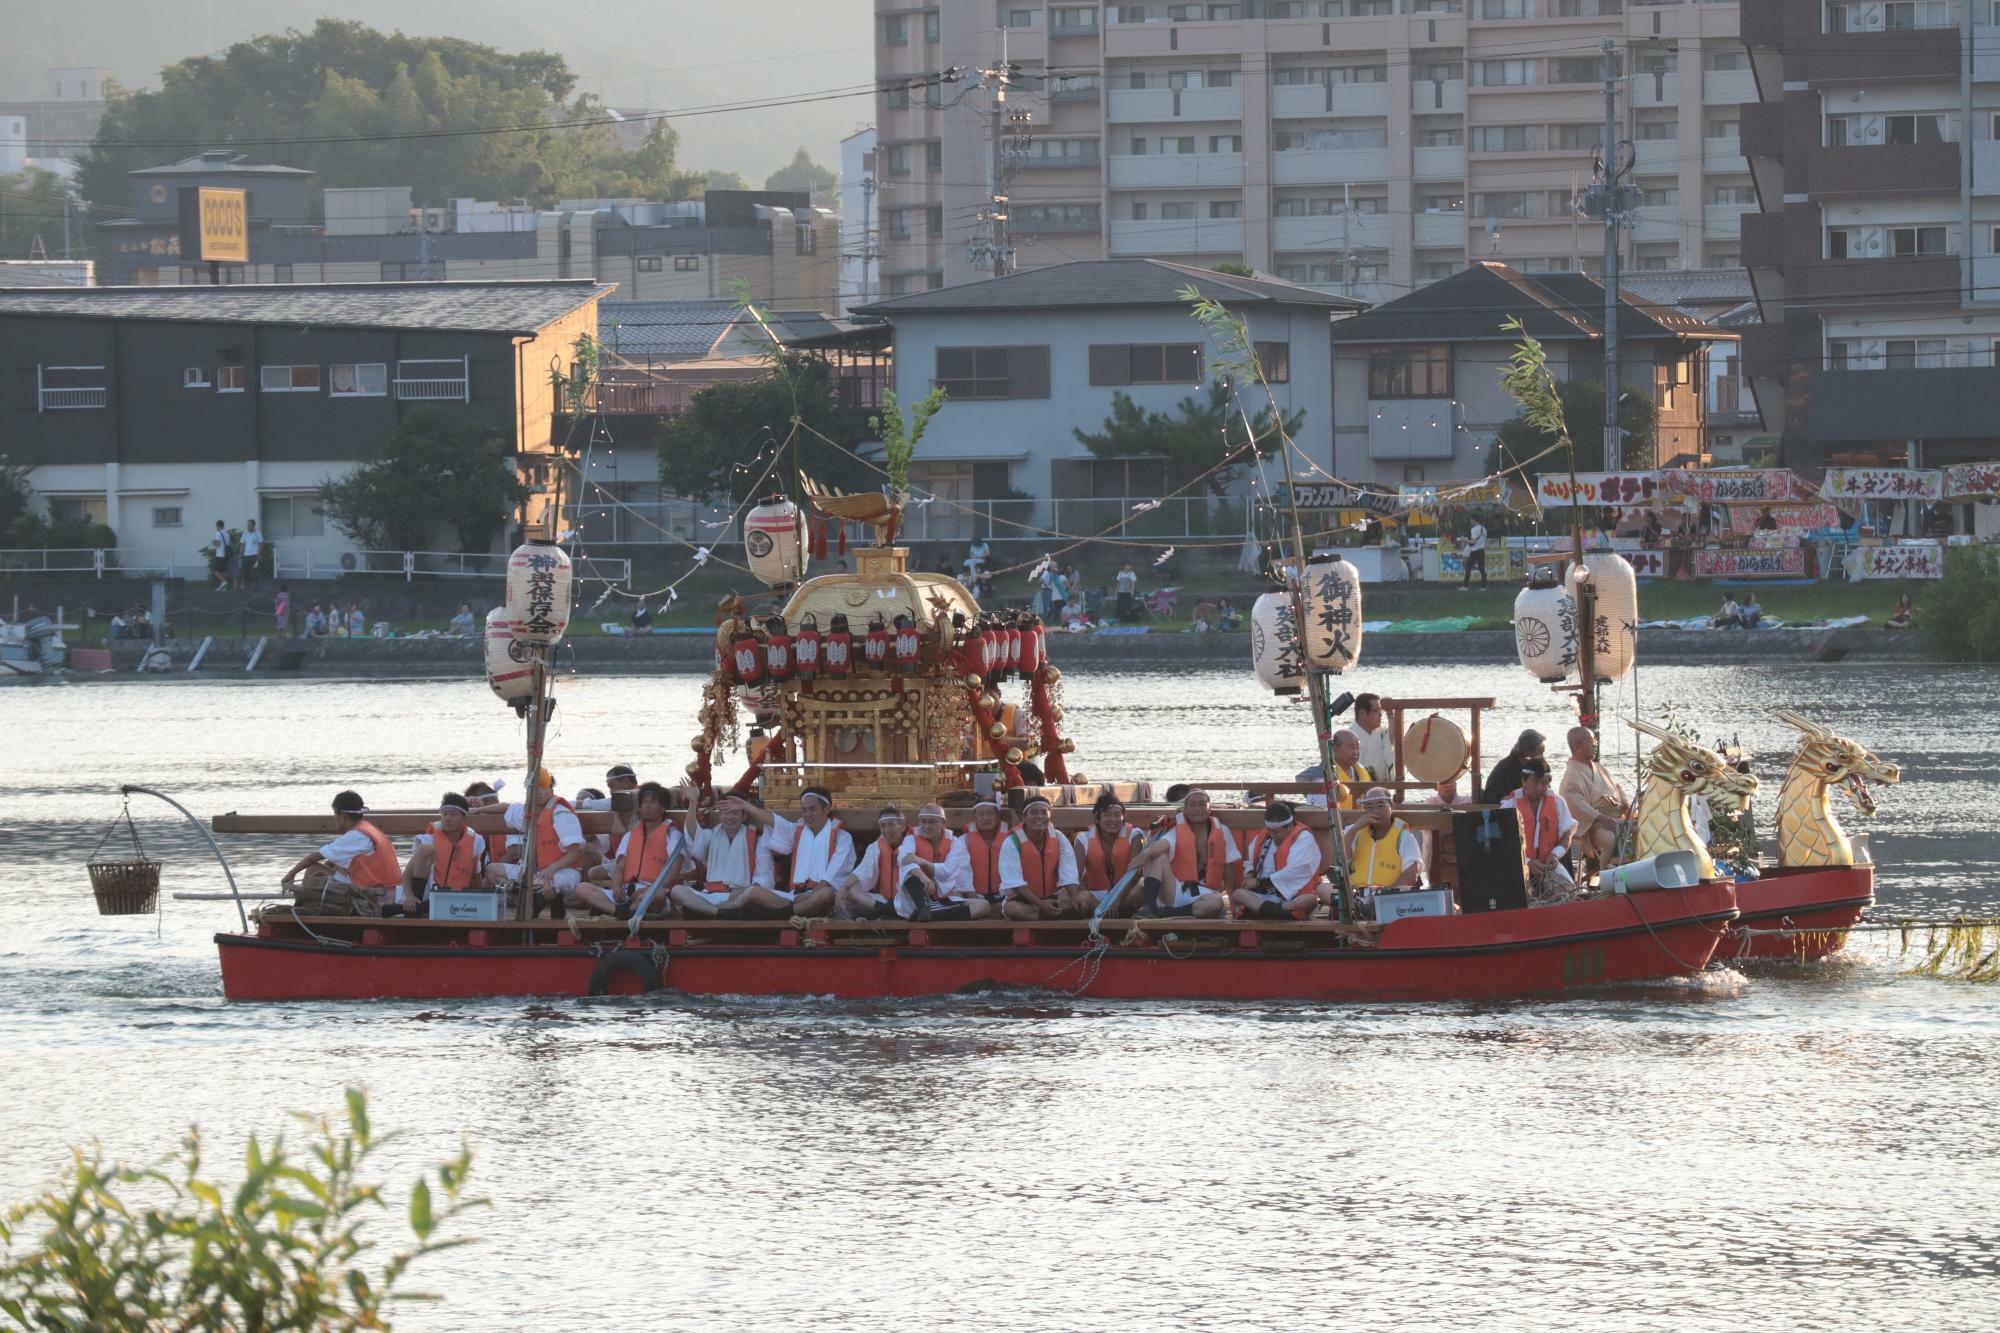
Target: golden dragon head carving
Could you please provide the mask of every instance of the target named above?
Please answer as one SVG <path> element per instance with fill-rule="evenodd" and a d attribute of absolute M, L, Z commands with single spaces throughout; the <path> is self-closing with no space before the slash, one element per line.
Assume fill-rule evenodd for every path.
<path fill-rule="evenodd" d="M 1876 802 L 1867 785 L 1870 780 L 1888 784 L 1900 783 L 1900 766 L 1879 758 L 1857 742 L 1841 736 L 1795 712 L 1780 709 L 1775 716 L 1802 732 L 1802 742 L 1792 761 L 1791 776 L 1808 778 L 1821 786 L 1838 789 L 1865 817 L 1876 813 Z"/>
<path fill-rule="evenodd" d="M 1703 795 L 1709 799 L 1712 806 L 1724 809 L 1741 809 L 1747 805 L 1758 789 L 1756 777 L 1738 771 L 1714 751 L 1646 722 L 1628 718 L 1634 729 L 1661 742 L 1648 756 L 1647 772 L 1652 779 L 1680 791 L 1684 796 Z"/>

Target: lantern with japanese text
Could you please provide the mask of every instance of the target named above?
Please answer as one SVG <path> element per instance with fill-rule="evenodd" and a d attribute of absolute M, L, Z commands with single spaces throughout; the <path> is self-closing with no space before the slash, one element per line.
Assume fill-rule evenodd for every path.
<path fill-rule="evenodd" d="M 1514 625 L 1518 658 L 1522 666 L 1539 680 L 1553 682 L 1565 679 L 1577 665 L 1579 645 L 1576 602 L 1566 587 L 1549 585 L 1524 587 L 1517 596 L 1514 608 Z"/>
<path fill-rule="evenodd" d="M 1020 669 L 1024 677 L 1033 678 L 1045 660 L 1045 630 L 1039 618 L 1031 617 L 1024 624 Z"/>
<path fill-rule="evenodd" d="M 864 645 L 865 661 L 870 668 L 878 670 L 886 669 L 892 652 L 893 636 L 887 627 L 882 615 L 878 612 L 871 618 Z"/>
<path fill-rule="evenodd" d="M 794 675 L 793 641 L 781 616 L 772 616 L 766 620 L 765 657 L 767 674 L 771 680 L 780 681 L 790 679 Z"/>
<path fill-rule="evenodd" d="M 1303 648 L 1306 660 L 1313 667 L 1340 673 L 1353 668 L 1360 656 L 1363 634 L 1361 584 L 1357 568 L 1338 554 L 1314 555 L 1306 564 L 1302 589 L 1305 619 Z"/>
<path fill-rule="evenodd" d="M 899 671 L 910 671 L 915 669 L 919 662 L 920 646 L 919 636 L 913 620 L 908 614 L 896 617 L 894 637 L 894 662 Z"/>
<path fill-rule="evenodd" d="M 796 584 L 803 576 L 806 562 L 802 514 L 793 501 L 774 495 L 751 510 L 743 522 L 746 555 L 752 574 L 769 587 Z"/>
<path fill-rule="evenodd" d="M 749 625 L 742 625 L 731 640 L 730 663 L 733 675 L 739 683 L 746 685 L 756 685 L 764 678 L 764 661 L 760 645 Z"/>
<path fill-rule="evenodd" d="M 1597 678 L 1616 682 L 1629 675 L 1636 661 L 1638 614 L 1638 594 L 1636 573 L 1631 564 L 1616 552 L 1602 551 L 1585 554 L 1583 567 L 1597 590 L 1590 628 L 1594 668 Z M 1573 566 L 1570 577 L 1573 586 L 1578 580 L 1578 572 Z"/>
<path fill-rule="evenodd" d="M 557 642 L 564 636 L 570 616 L 573 572 L 569 555 L 558 545 L 527 541 L 514 550 L 508 561 L 506 612 L 515 637 L 524 643 L 545 644 Z"/>
<path fill-rule="evenodd" d="M 485 633 L 485 664 L 489 686 L 501 701 L 522 709 L 533 691 L 533 668 L 529 648 L 518 643 L 505 608 L 496 607 L 487 613 Z"/>
<path fill-rule="evenodd" d="M 1253 667 L 1260 682 L 1279 695 L 1298 695 L 1302 690 L 1306 667 L 1297 637 L 1294 601 L 1287 592 L 1272 592 L 1261 595 L 1253 604 L 1250 622 Z"/>
<path fill-rule="evenodd" d="M 846 616 L 842 614 L 835 614 L 821 646 L 824 674 L 831 677 L 842 678 L 849 676 L 852 668 L 852 638 Z"/>
<path fill-rule="evenodd" d="M 817 628 L 815 616 L 809 612 L 802 617 L 794 648 L 798 675 L 801 679 L 810 680 L 816 676 L 820 668 L 821 636 Z"/>

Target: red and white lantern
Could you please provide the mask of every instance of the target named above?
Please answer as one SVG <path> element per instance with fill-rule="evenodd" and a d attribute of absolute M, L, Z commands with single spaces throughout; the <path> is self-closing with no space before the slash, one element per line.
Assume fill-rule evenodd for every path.
<path fill-rule="evenodd" d="M 827 676 L 838 678 L 844 678 L 850 675 L 852 668 L 852 638 L 845 615 L 835 615 L 822 644 L 823 671 Z"/>
<path fill-rule="evenodd" d="M 892 652 L 893 637 L 879 614 L 872 619 L 866 636 L 864 648 L 866 663 L 870 668 L 878 670 L 886 669 Z"/>
<path fill-rule="evenodd" d="M 767 674 L 774 681 L 790 680 L 794 673 L 793 649 L 794 644 L 781 617 L 772 616 L 766 623 L 765 657 Z"/>
<path fill-rule="evenodd" d="M 816 676 L 820 668 L 821 637 L 816 625 L 816 618 L 809 613 L 802 618 L 801 627 L 794 644 L 797 674 L 802 680 L 811 680 Z"/>
<path fill-rule="evenodd" d="M 739 631 L 732 640 L 731 651 L 731 662 L 734 673 L 740 684 L 755 685 L 764 678 L 764 662 L 758 641 L 750 629 L 746 628 Z"/>
<path fill-rule="evenodd" d="M 1031 619 L 1023 632 L 1021 651 L 1021 670 L 1024 677 L 1033 678 L 1045 660 L 1045 630 L 1038 619 Z"/>
<path fill-rule="evenodd" d="M 918 664 L 920 649 L 919 637 L 914 624 L 908 616 L 898 616 L 894 638 L 894 660 L 898 669 L 904 671 L 914 670 Z"/>
<path fill-rule="evenodd" d="M 1016 626 L 1011 626 L 1005 630 L 1006 652 L 1006 660 L 1003 670 L 1010 672 L 1020 672 L 1022 657 L 1022 631 Z"/>

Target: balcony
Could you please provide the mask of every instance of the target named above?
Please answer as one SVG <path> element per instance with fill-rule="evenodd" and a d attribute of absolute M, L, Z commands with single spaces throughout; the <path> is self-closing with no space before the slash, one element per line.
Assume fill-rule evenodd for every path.
<path fill-rule="evenodd" d="M 1738 105 L 1758 102 L 1759 94 L 1753 72 L 1747 69 L 1739 70 L 1716 70 L 1703 73 L 1702 96 L 1705 105 Z"/>
<path fill-rule="evenodd" d="M 1462 252 L 1467 244 L 1467 224 L 1465 213 L 1433 213 L 1423 212 L 1414 217 L 1414 246 L 1419 249 L 1448 248 Z"/>
<path fill-rule="evenodd" d="M 1972 193 L 1976 195 L 2000 195 L 2000 140 L 1978 140 L 1973 146 L 1973 180 Z"/>
<path fill-rule="evenodd" d="M 1817 370 L 1811 374 L 1809 429 L 1813 439 L 1828 442 L 1922 439 L 1929 441 L 1991 438 L 1993 421 L 2000 418 L 2000 369 L 1977 366 L 1925 369 Z"/>
<path fill-rule="evenodd" d="M 1163 154 L 1115 155 L 1110 158 L 1109 185 L 1116 189 L 1240 189 L 1244 179 L 1242 154 Z"/>
<path fill-rule="evenodd" d="M 1702 162 L 1704 171 L 1711 173 L 1748 173 L 1749 167 L 1741 146 L 1740 138 L 1726 138 L 1704 139 L 1702 143 Z"/>
<path fill-rule="evenodd" d="M 1021 171 L 1039 171 L 1085 169 L 1096 170 L 1101 161 L 1097 143 L 1093 141 L 1085 144 L 1085 151 L 1073 154 L 1057 155 L 1044 155 L 1032 152 L 1015 155 L 1012 163 Z"/>
<path fill-rule="evenodd" d="M 1273 183 L 1279 185 L 1322 185 L 1362 181 L 1379 182 L 1389 180 L 1387 148 L 1358 148 L 1341 150 L 1290 150 L 1274 154 L 1271 167 Z"/>
<path fill-rule="evenodd" d="M 1443 180 L 1462 181 L 1466 170 L 1466 150 L 1462 145 L 1445 147 L 1418 147 L 1413 150 L 1413 179 L 1431 181 Z"/>
<path fill-rule="evenodd" d="M 1679 106 L 1678 75 L 1640 71 L 1633 74 L 1629 81 L 1631 106 L 1639 108 L 1657 108 Z"/>
<path fill-rule="evenodd" d="M 1633 146 L 1635 175 L 1677 175 L 1679 171 L 1680 143 L 1679 139 L 1638 140 Z"/>
<path fill-rule="evenodd" d="M 1275 86 L 1271 92 L 1271 115 L 1276 118 L 1387 116 L 1389 109 L 1389 86 L 1385 83 L 1338 83 L 1327 84 Z"/>
<path fill-rule="evenodd" d="M 1632 230 L 1633 239 L 1640 243 L 1658 243 L 1675 242 L 1684 238 L 1678 208 L 1672 206 L 1640 207 L 1633 215 Z"/>
<path fill-rule="evenodd" d="M 1232 122 L 1241 120 L 1241 92 L 1234 88 L 1150 89 L 1113 89 L 1109 95 L 1108 120 L 1114 123 L 1144 123 L 1188 120 Z"/>
<path fill-rule="evenodd" d="M 1113 256 L 1199 255 L 1239 255 L 1243 252 L 1244 228 L 1241 219 L 1158 219 L 1154 220 L 1114 220 L 1109 225 L 1108 253 Z"/>
<path fill-rule="evenodd" d="M 1913 307 L 1957 307 L 1960 298 L 1961 266 L 1957 255 L 1864 260 L 1834 260 L 1793 256 L 1786 273 L 1788 298 L 1794 290 L 1806 304 L 1843 302 L 1866 298 L 1878 306 L 1886 304 Z"/>
<path fill-rule="evenodd" d="M 1345 219 L 1338 213 L 1300 217 L 1282 217 L 1273 220 L 1273 249 L 1282 254 L 1317 251 L 1364 250 L 1386 250 L 1390 243 L 1389 216 L 1382 214 L 1356 214 Z"/>
<path fill-rule="evenodd" d="M 1438 113 L 1463 113 L 1466 103 L 1464 82 L 1460 80 L 1446 81 L 1414 80 L 1411 85 L 1411 109 L 1415 114 Z"/>
<path fill-rule="evenodd" d="M 1813 85 L 1854 85 L 1879 88 L 1888 84 L 1916 82 L 1958 83 L 1960 66 L 1960 35 L 1957 27 L 1920 29 L 1899 29 L 1865 33 L 1821 34 L 1796 43 L 1801 54 L 1804 80 Z"/>
<path fill-rule="evenodd" d="M 1808 150 L 1807 192 L 1814 197 L 1893 197 L 1923 194 L 1957 194 L 1960 187 L 1959 145 L 1953 142 L 1829 147 L 1815 146 Z"/>
<path fill-rule="evenodd" d="M 392 382 L 394 397 L 400 401 L 454 401 L 469 402 L 469 361 L 466 357 L 445 359 L 415 359 L 398 361 L 396 376 Z"/>
<path fill-rule="evenodd" d="M 1745 216 L 1755 212 L 1755 205 L 1725 204 L 1710 204 L 1703 207 L 1703 236 L 1707 241 L 1741 238 Z"/>

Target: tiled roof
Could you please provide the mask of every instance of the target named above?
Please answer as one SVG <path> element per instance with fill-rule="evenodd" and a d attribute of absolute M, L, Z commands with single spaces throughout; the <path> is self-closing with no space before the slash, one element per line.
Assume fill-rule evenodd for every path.
<path fill-rule="evenodd" d="M 589 280 L 501 282 L 449 281 L 438 282 L 85 288 L 81 289 L 0 289 L 0 316 L 95 318 L 196 323 L 265 324 L 423 329 L 531 335 L 615 289 Z"/>
<path fill-rule="evenodd" d="M 173 163 L 131 171 L 127 174 L 135 176 L 214 174 L 242 174 L 292 176 L 312 176 L 313 171 L 253 160 L 240 153 L 197 154 Z"/>
<path fill-rule="evenodd" d="M 1684 307 L 1705 306 L 1732 306 L 1754 298 L 1747 270 L 1739 267 L 1722 269 L 1662 270 L 1642 270 L 1621 275 L 1621 288 L 1660 304 Z"/>
<path fill-rule="evenodd" d="M 890 299 L 855 308 L 857 313 L 896 316 L 914 313 L 1183 305 L 1180 293 L 1191 285 L 1204 297 L 1229 305 L 1293 305 L 1318 307 L 1332 311 L 1365 310 L 1367 303 L 1286 282 L 1263 278 L 1241 278 L 1196 267 L 1152 259 L 1083 260 Z"/>
<path fill-rule="evenodd" d="M 733 300 L 610 301 L 600 306 L 600 338 L 606 348 L 620 355 L 692 359 L 706 357 L 742 316 Z"/>
<path fill-rule="evenodd" d="M 1518 336 L 1501 326 L 1511 318 L 1520 318 L 1528 335 L 1543 340 L 1595 339 L 1602 336 L 1604 288 L 1595 279 L 1576 273 L 1525 275 L 1496 262 L 1482 262 L 1333 326 L 1334 340 L 1343 343 L 1408 342 L 1463 342 L 1511 340 Z M 1732 336 L 1682 311 L 1634 295 L 1621 293 L 1619 336 L 1630 338 L 1727 338 Z"/>

